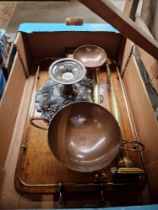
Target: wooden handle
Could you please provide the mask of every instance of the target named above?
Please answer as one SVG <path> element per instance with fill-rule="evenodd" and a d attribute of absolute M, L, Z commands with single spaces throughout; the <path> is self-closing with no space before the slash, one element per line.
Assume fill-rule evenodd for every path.
<path fill-rule="evenodd" d="M 68 25 L 77 25 L 75 26 L 79 25 L 83 25 L 84 21 L 82 17 L 69 17 L 65 19 L 65 24 Z"/>

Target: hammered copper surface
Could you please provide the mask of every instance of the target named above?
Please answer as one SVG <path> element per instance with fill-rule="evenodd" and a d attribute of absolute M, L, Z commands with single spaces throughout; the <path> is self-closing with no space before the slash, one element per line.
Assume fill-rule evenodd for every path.
<path fill-rule="evenodd" d="M 107 55 L 103 48 L 98 47 L 100 46 L 92 45 L 85 45 L 78 47 L 74 52 L 73 54 L 74 58 L 78 60 L 83 63 L 85 67 L 90 68 L 94 68 L 99 67 L 103 65 L 107 59 Z"/>
<path fill-rule="evenodd" d="M 53 153 L 58 160 L 65 166 L 70 169 L 81 172 L 90 172 L 95 171 L 101 169 L 111 163 L 119 151 L 120 143 L 121 136 L 119 127 L 113 115 L 104 108 L 99 105 L 87 102 L 79 102 L 77 103 L 69 104 L 59 111 L 52 120 L 49 127 L 48 135 L 48 139 L 50 147 Z"/>

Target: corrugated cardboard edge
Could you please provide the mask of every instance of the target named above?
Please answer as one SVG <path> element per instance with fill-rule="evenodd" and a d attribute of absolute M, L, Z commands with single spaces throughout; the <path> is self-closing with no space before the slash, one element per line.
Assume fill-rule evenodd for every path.
<path fill-rule="evenodd" d="M 130 60 L 124 73 L 123 78 L 125 85 L 128 98 L 133 115 L 133 117 L 136 127 L 138 135 L 141 141 L 145 146 L 144 157 L 147 171 L 148 179 L 149 186 L 151 190 L 151 194 L 155 195 L 158 194 L 158 184 L 155 179 L 155 177 L 158 177 L 158 154 L 157 150 L 158 146 L 158 124 L 150 102 L 150 100 L 148 96 L 142 79 L 137 66 L 134 56 L 131 56 Z"/>
<path fill-rule="evenodd" d="M 14 181 L 16 166 L 19 154 L 20 146 L 22 143 L 22 139 L 25 127 L 25 124 L 28 113 L 29 106 L 32 94 L 32 92 L 34 81 L 34 76 L 29 76 L 31 77 L 27 78 L 25 84 L 24 89 L 19 107 L 15 124 L 14 123 L 14 128 L 6 159 L 4 167 L 5 172 L 6 170 L 5 176 L 3 180 L 3 182 L 1 194 L 1 200 L 0 209 L 2 205 L 2 207 L 5 208 L 23 208 L 24 204 L 23 203 L 19 203 L 20 199 L 22 200 L 23 198 L 23 202 L 26 202 L 22 195 L 18 194 L 16 190 L 14 185 Z M 30 205 L 32 204 L 33 207 L 33 203 L 32 202 Z"/>
<path fill-rule="evenodd" d="M 22 33 L 25 33 L 29 34 L 37 32 L 62 32 L 75 31 L 79 32 L 83 31 L 88 32 L 108 32 L 119 33 L 119 31 L 109 24 L 107 23 L 84 23 L 83 25 L 75 26 L 70 25 L 70 26 L 67 25 L 63 23 L 23 23 L 19 25 L 18 31 Z"/>
<path fill-rule="evenodd" d="M 31 66 L 32 62 L 31 64 L 32 59 L 33 55 L 32 57 L 31 49 L 27 40 L 25 36 L 26 35 L 19 32 L 17 35 L 16 39 L 14 43 L 19 54 L 19 57 L 23 66 L 25 74 L 28 78 L 29 74 L 29 73 Z"/>
<path fill-rule="evenodd" d="M 1 194 L 3 183 L 3 182 L 5 175 L 5 170 L 4 169 L 0 167 L 0 200 L 1 198 Z"/>
<path fill-rule="evenodd" d="M 8 150 L 9 145 L 12 134 L 14 127 L 14 125 L 20 102 L 25 82 L 26 77 L 24 73 L 23 67 L 20 60 L 18 53 L 16 53 L 15 57 L 10 74 L 8 80 L 7 84 L 5 88 L 4 93 L 1 100 L 0 107 L 0 141 L 2 146 L 0 148 L 0 166 L 3 168 Z"/>
<path fill-rule="evenodd" d="M 122 54 L 123 54 L 121 58 L 121 61 L 120 64 L 121 62 L 120 71 L 122 75 L 124 71 L 125 71 L 126 67 L 128 64 L 130 57 L 132 53 L 132 51 L 134 44 L 131 40 L 127 39 L 126 38 L 124 42 L 124 46 L 121 47 L 123 48 L 122 51 L 123 51 Z"/>

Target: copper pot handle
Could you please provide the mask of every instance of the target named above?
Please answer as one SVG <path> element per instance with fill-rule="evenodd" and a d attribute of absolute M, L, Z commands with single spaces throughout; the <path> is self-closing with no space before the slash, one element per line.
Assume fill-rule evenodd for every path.
<path fill-rule="evenodd" d="M 40 117 L 32 117 L 30 120 L 31 125 L 35 126 L 37 128 L 45 130 L 48 130 L 48 123 L 49 123 L 47 119 L 44 119 Z M 35 123 L 37 121 L 43 121 L 46 125 L 47 123 L 47 127 L 42 126 L 38 125 Z"/>
<path fill-rule="evenodd" d="M 122 142 L 120 148 L 121 149 L 130 151 L 139 152 L 144 151 L 145 147 L 143 144 L 135 140 L 122 140 Z M 132 145 L 132 144 L 134 145 L 130 148 L 127 148 L 126 145 Z"/>

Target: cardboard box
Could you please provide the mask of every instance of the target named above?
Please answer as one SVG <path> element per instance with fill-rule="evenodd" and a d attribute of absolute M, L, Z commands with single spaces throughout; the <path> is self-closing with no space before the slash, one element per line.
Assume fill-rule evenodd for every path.
<path fill-rule="evenodd" d="M 22 24 L 19 29 L 15 43 L 17 51 L 15 56 L 7 85 L 1 102 L 0 111 L 0 163 L 0 173 L 5 175 L 1 186 L 1 208 L 52 208 L 54 207 L 51 195 L 21 195 L 16 192 L 14 185 L 14 175 L 19 152 L 25 126 L 32 94 L 36 77 L 37 66 L 41 59 L 53 57 L 55 58 L 64 57 L 67 50 L 71 48 L 75 48 L 84 44 L 95 44 L 105 49 L 109 57 L 117 62 L 120 69 L 123 73 L 122 78 L 124 82 L 128 104 L 133 117 L 133 121 L 140 141 L 145 145 L 144 155 L 149 191 L 144 191 L 147 203 L 157 202 L 158 188 L 158 184 L 157 180 L 158 174 L 158 157 L 157 153 L 158 147 L 158 128 L 156 119 L 142 79 L 140 75 L 137 63 L 135 57 L 130 53 L 133 45 L 129 40 L 124 47 L 124 37 L 116 30 L 108 24 L 85 24 L 82 26 L 67 26 L 63 24 Z"/>

